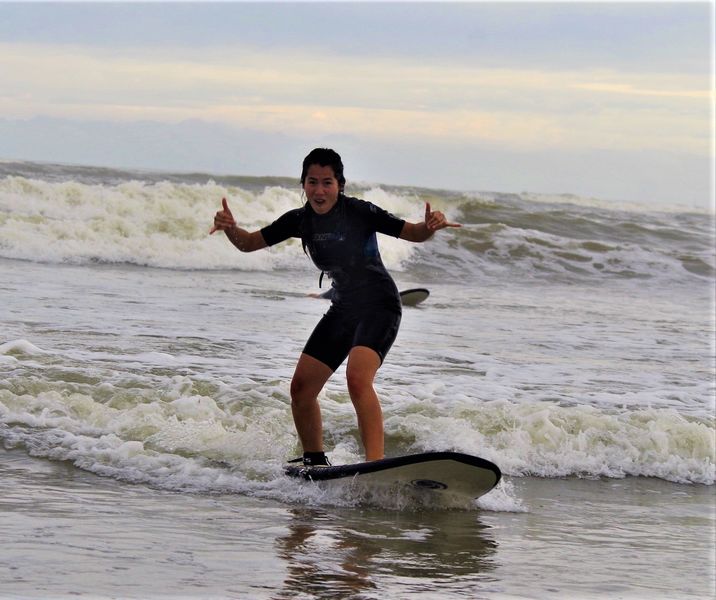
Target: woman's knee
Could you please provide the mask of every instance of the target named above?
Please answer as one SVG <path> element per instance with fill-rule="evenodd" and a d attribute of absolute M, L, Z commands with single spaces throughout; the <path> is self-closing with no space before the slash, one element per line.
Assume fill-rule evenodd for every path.
<path fill-rule="evenodd" d="M 367 371 L 348 368 L 346 374 L 347 385 L 349 393 L 352 398 L 363 396 L 365 393 L 373 391 L 373 385 L 374 373 Z"/>
<path fill-rule="evenodd" d="M 362 388 L 362 385 L 358 376 L 347 369 L 346 376 L 347 387 L 351 397 L 355 397 L 359 393 Z"/>
<path fill-rule="evenodd" d="M 319 361 L 303 354 L 293 375 L 290 386 L 290 393 L 293 405 L 314 401 L 332 372 L 331 369 L 327 366 Z"/>
<path fill-rule="evenodd" d="M 290 388 L 290 392 L 291 400 L 294 405 L 299 404 L 306 401 L 307 397 L 307 390 L 309 389 L 308 378 L 300 373 L 295 373 L 291 381 Z"/>
<path fill-rule="evenodd" d="M 359 397 L 367 392 L 373 392 L 373 382 L 377 371 L 380 366 L 380 357 L 374 350 L 364 347 L 355 347 L 350 354 L 346 372 L 347 385 L 351 397 Z"/>

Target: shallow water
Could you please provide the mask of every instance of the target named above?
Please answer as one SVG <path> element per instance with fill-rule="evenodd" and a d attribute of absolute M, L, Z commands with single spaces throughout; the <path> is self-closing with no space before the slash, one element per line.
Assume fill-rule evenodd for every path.
<path fill-rule="evenodd" d="M 406 510 L 297 506 L 239 495 L 169 492 L 97 477 L 65 464 L 30 458 L 20 451 L 0 451 L 0 469 L 4 485 L 0 515 L 3 544 L 0 561 L 4 598 L 162 598 L 463 598 L 709 598 L 714 588 L 714 489 L 638 477 L 615 481 L 509 478 L 508 484 L 524 506 L 524 512 Z"/>

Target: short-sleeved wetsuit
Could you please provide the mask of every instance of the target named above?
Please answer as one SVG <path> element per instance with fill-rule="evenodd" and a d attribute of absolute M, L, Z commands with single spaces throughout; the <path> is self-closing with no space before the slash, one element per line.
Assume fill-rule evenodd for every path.
<path fill-rule="evenodd" d="M 265 242 L 271 246 L 293 237 L 301 238 L 304 247 L 316 266 L 332 278 L 333 293 L 331 307 L 315 328 L 302 351 L 336 370 L 355 346 L 367 346 L 376 352 L 382 362 L 396 337 L 401 319 L 401 304 L 397 287 L 382 263 L 377 243 L 376 232 L 398 237 L 405 222 L 369 202 L 339 194 L 336 204 L 325 216 L 315 213 L 308 202 L 302 207 L 289 211 L 261 230 Z"/>

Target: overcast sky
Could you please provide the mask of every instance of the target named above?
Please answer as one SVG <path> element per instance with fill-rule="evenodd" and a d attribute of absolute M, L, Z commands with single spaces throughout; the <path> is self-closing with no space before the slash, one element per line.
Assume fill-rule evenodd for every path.
<path fill-rule="evenodd" d="M 348 180 L 479 191 L 571 193 L 603 199 L 708 206 L 712 204 L 713 100 L 713 2 L 679 3 L 381 3 L 123 3 L 33 4 L 0 2 L 0 158 L 245 175 L 299 175 L 302 157 L 313 147 L 328 145 L 343 154 Z"/>

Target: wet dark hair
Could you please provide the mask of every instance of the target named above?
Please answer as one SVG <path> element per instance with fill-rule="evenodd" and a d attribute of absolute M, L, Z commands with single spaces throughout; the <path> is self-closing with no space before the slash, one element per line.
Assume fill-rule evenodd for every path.
<path fill-rule="evenodd" d="M 300 181 L 302 186 L 304 185 L 308 170 L 310 166 L 316 164 L 323 167 L 328 166 L 332 168 L 339 185 L 340 192 L 344 191 L 346 180 L 345 180 L 343 163 L 339 154 L 332 149 L 324 148 L 316 148 L 309 153 L 304 159 L 301 177 Z"/>

